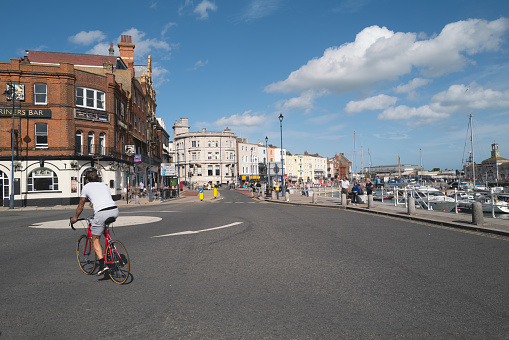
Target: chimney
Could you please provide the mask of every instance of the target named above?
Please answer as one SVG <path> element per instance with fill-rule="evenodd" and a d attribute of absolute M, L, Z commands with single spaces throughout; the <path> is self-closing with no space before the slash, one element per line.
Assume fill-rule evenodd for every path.
<path fill-rule="evenodd" d="M 119 43 L 118 44 L 120 56 L 128 66 L 132 73 L 133 78 L 134 76 L 134 57 L 133 59 L 135 45 L 131 42 L 132 37 L 128 35 L 122 35 L 121 38 L 121 42 Z"/>
<path fill-rule="evenodd" d="M 109 54 L 109 56 L 114 56 L 114 54 L 113 43 L 110 43 Z"/>

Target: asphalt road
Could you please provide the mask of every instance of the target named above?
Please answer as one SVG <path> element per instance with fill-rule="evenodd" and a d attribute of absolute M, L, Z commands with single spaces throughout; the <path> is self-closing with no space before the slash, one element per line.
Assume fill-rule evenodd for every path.
<path fill-rule="evenodd" d="M 70 210 L 25 211 L 1 212 L 0 220 L 0 339 L 53 339 L 90 338 L 137 339 L 383 339 L 393 338 L 414 339 L 507 339 L 509 335 L 509 238 L 451 229 L 336 209 L 282 205 L 255 201 L 239 193 L 225 190 L 216 202 L 184 203 L 177 201 L 161 205 L 123 208 L 119 214 L 133 225 L 114 227 L 114 237 L 126 244 L 131 260 L 131 276 L 126 285 L 117 285 L 108 279 L 82 274 L 75 259 L 75 243 L 81 232 L 73 232 L 64 221 L 75 212 Z M 28 227 L 42 221 L 44 228 Z"/>

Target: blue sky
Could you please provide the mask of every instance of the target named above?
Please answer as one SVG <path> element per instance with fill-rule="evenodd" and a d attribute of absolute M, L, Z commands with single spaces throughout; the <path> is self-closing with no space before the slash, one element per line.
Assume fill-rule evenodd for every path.
<path fill-rule="evenodd" d="M 368 165 L 368 150 L 372 165 L 397 164 L 399 154 L 402 164 L 420 164 L 421 154 L 424 168 L 459 169 L 470 147 L 465 148 L 469 115 L 473 114 L 475 155 L 478 162 L 490 156 L 491 143 L 498 142 L 502 157 L 509 157 L 509 0 L 429 0 L 425 1 L 375 0 L 312 1 L 300 0 L 214 0 L 124 1 L 120 3 L 52 1 L 48 3 L 28 0 L 20 4 L 10 1 L 3 4 L 3 12 L 12 14 L 13 20 L 4 20 L 3 46 L 0 52 L 2 62 L 25 55 L 25 50 L 106 54 L 110 42 L 117 44 L 123 34 L 130 34 L 135 45 L 135 64 L 146 64 L 148 55 L 152 56 L 158 104 L 157 115 L 164 118 L 169 134 L 175 119 L 188 116 L 192 131 L 210 130 L 219 131 L 229 126 L 240 137 L 256 144 L 268 136 L 270 144 L 280 145 L 279 113 L 283 113 L 283 147 L 294 154 L 306 151 L 328 157 L 341 152 L 353 161 L 354 131 L 356 137 L 356 170 Z"/>

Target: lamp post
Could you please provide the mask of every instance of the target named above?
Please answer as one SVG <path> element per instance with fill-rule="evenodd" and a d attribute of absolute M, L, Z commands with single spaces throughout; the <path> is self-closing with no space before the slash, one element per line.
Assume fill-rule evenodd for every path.
<path fill-rule="evenodd" d="M 152 194 L 152 182 L 151 163 L 151 134 L 152 124 L 151 126 L 152 120 L 152 114 L 148 114 L 150 115 L 147 115 L 148 127 L 148 142 L 149 162 L 149 171 L 148 175 L 149 189 L 149 202 L 152 202 L 153 199 Z"/>
<path fill-rule="evenodd" d="M 285 197 L 284 175 L 284 159 L 283 155 L 282 128 L 282 122 L 284 117 L 281 112 L 278 118 L 279 118 L 280 123 L 281 139 L 281 159 L 282 167 L 281 165 L 282 170 L 281 185 L 282 192 L 282 196 Z"/>
<path fill-rule="evenodd" d="M 9 79 L 5 82 L 8 88 L 4 93 L 6 96 L 10 95 L 13 104 L 12 113 L 12 119 L 11 142 L 11 179 L 10 192 L 9 205 L 9 209 L 14 209 L 14 140 L 14 132 L 15 122 L 14 118 L 15 110 L 15 99 L 16 95 L 15 88 L 15 82 Z"/>
<path fill-rule="evenodd" d="M 267 145 L 268 141 L 268 137 L 266 135 L 265 139 L 266 145 L 266 151 L 265 164 L 265 168 L 267 183 L 269 182 L 268 173 L 268 143 Z"/>

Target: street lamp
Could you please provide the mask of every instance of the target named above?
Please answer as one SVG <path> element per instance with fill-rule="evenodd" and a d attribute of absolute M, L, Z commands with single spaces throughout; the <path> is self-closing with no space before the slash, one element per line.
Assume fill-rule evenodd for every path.
<path fill-rule="evenodd" d="M 10 96 L 13 104 L 12 113 L 12 120 L 11 143 L 11 181 L 10 190 L 9 209 L 14 209 L 14 140 L 14 132 L 15 122 L 14 118 L 15 110 L 15 99 L 16 95 L 15 86 L 15 82 L 9 79 L 5 82 L 8 88 L 4 93 L 5 95 Z"/>
<path fill-rule="evenodd" d="M 148 129 L 148 139 L 149 165 L 149 172 L 148 176 L 149 188 L 149 202 L 152 202 L 153 199 L 152 194 L 152 182 L 151 163 L 151 140 L 152 118 L 152 114 L 148 114 L 150 115 L 147 115 Z"/>
<path fill-rule="evenodd" d="M 265 173 L 266 177 L 267 183 L 269 182 L 268 173 L 268 144 L 267 146 L 268 141 L 268 137 L 266 135 L 265 139 L 266 145 L 266 150 L 265 165 L 266 175 Z"/>
<path fill-rule="evenodd" d="M 284 117 L 283 116 L 281 112 L 278 118 L 279 118 L 280 123 L 281 139 L 281 153 L 282 173 L 281 182 L 282 188 L 281 186 L 282 192 L 282 196 L 285 197 L 284 177 L 284 159 L 283 155 L 282 128 L 282 122 Z"/>

